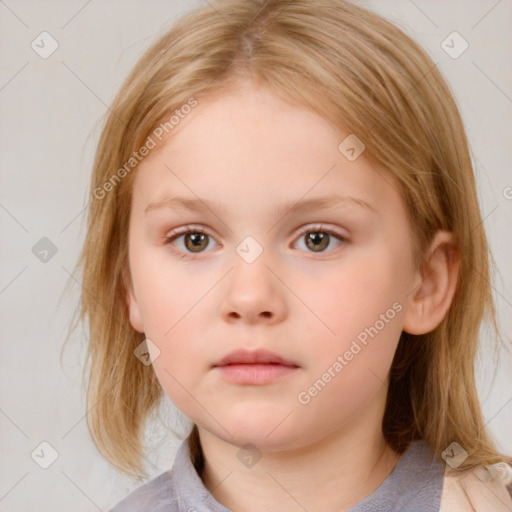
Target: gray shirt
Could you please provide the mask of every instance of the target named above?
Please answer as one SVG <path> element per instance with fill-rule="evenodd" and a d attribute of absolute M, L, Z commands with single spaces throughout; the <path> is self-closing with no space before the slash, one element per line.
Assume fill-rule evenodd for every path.
<path fill-rule="evenodd" d="M 402 456 L 394 469 L 377 489 L 368 496 L 350 508 L 348 512 L 386 512 L 390 511 L 401 512 L 439 512 L 445 465 L 438 456 L 431 458 L 428 445 L 423 441 L 415 441 Z M 205 487 L 192 462 L 189 454 L 188 439 L 185 439 L 179 448 L 172 468 L 136 489 L 116 505 L 110 512 L 232 512 L 224 506 L 221 505 Z"/>

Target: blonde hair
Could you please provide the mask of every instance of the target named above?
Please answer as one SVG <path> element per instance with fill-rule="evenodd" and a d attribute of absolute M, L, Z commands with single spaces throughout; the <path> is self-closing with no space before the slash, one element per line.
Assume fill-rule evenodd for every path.
<path fill-rule="evenodd" d="M 129 275 L 127 253 L 131 195 L 135 171 L 125 173 L 100 200 L 97 193 L 146 141 L 156 126 L 193 98 L 235 86 L 238 79 L 253 79 L 286 98 L 318 112 L 336 126 L 347 128 L 365 143 L 367 153 L 397 178 L 409 213 L 415 240 L 417 263 L 437 230 L 448 230 L 455 235 L 461 256 L 457 292 L 447 316 L 433 332 L 419 336 L 402 333 L 391 369 L 387 402 L 382 427 L 386 440 L 400 454 L 416 439 L 424 439 L 438 455 L 456 440 L 469 454 L 460 469 L 512 459 L 499 454 L 487 433 L 480 408 L 474 373 L 480 323 L 487 316 L 498 333 L 490 284 L 490 257 L 478 202 L 470 153 L 461 117 L 446 81 L 426 52 L 399 29 L 373 12 L 343 0 L 285 0 L 265 1 L 221 0 L 184 16 L 146 51 L 122 86 L 111 107 L 99 141 L 92 174 L 86 238 L 75 270 L 84 271 L 79 320 L 89 326 L 88 360 L 91 364 L 87 391 L 88 429 L 99 451 L 110 463 L 127 474 L 146 477 L 142 463 L 145 451 L 141 438 L 147 420 L 165 397 L 151 365 L 142 364 L 133 351 L 145 338 L 130 326 L 125 296 Z M 200 448 L 195 425 L 191 440 L 196 461 L 200 461 Z"/>

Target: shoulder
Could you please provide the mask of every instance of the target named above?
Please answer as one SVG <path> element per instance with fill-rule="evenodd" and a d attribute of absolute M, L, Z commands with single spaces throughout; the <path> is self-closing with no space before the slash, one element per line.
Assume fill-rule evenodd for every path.
<path fill-rule="evenodd" d="M 137 512 L 141 511 L 150 512 L 172 512 L 178 509 L 169 505 L 176 505 L 172 470 L 168 470 L 148 482 L 137 488 L 113 507 L 109 512 Z"/>
<path fill-rule="evenodd" d="M 480 466 L 462 471 L 454 470 L 447 465 L 445 472 L 439 512 L 512 512 L 512 466 L 505 463 L 499 463 L 488 466 Z"/>

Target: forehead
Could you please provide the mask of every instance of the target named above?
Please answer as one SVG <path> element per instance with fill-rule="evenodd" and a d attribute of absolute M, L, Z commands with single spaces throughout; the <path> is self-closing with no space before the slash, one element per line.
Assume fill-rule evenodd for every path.
<path fill-rule="evenodd" d="M 164 200 L 170 193 L 207 198 L 215 198 L 240 208 L 255 203 L 276 203 L 286 199 L 332 194 L 356 196 L 377 207 L 387 202 L 400 200 L 398 187 L 389 174 L 363 152 L 356 160 L 350 161 L 338 146 L 352 134 L 346 129 L 334 126 L 319 112 L 287 101 L 264 87 L 250 83 L 244 83 L 230 91 L 210 94 L 198 99 L 198 104 L 157 149 L 138 165 L 133 199 L 146 209 L 147 203 Z"/>

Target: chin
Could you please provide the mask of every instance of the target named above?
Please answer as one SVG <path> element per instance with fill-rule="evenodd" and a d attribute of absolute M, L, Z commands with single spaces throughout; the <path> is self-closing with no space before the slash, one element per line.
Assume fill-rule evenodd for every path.
<path fill-rule="evenodd" d="M 262 451 L 277 451 L 291 447 L 294 443 L 295 437 L 300 437 L 298 432 L 294 435 L 292 422 L 288 423 L 292 415 L 283 422 L 286 415 L 281 412 L 279 414 L 267 412 L 253 412 L 249 414 L 238 415 L 229 419 L 232 421 L 227 422 L 227 416 L 224 416 L 225 420 L 223 424 L 232 436 L 227 435 L 225 431 L 220 432 L 222 437 L 228 442 L 234 445 L 242 447 L 248 443 L 252 444 Z"/>

